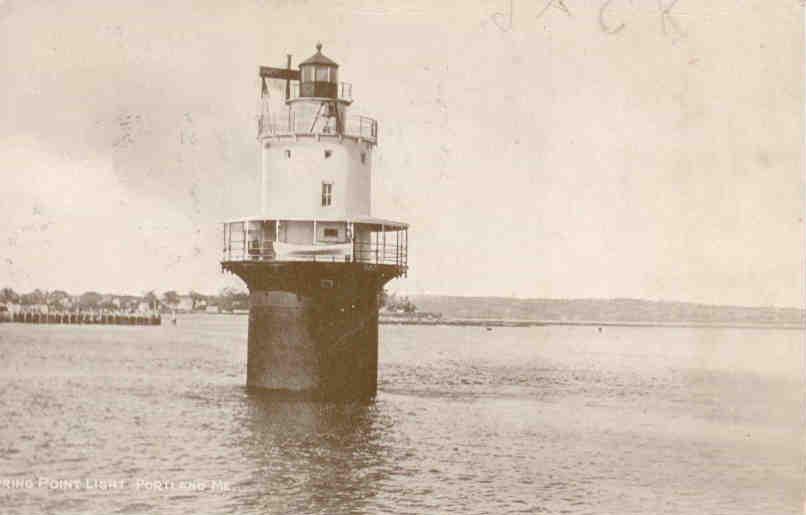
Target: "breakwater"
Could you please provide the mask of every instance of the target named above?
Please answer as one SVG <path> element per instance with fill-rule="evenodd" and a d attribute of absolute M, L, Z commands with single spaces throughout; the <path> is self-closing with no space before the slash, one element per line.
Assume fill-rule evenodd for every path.
<path fill-rule="evenodd" d="M 46 313 L 36 312 L 17 312 L 9 315 L 0 321 L 39 324 L 82 324 L 91 325 L 95 324 L 102 325 L 161 325 L 161 315 L 157 314 L 113 313 L 105 313 L 83 312 L 79 313 L 61 312 Z"/>

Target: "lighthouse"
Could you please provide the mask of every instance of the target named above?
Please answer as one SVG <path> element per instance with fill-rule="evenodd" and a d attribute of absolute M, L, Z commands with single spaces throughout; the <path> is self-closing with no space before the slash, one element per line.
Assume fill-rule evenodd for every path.
<path fill-rule="evenodd" d="M 404 223 L 371 216 L 372 157 L 378 142 L 379 130 L 377 120 L 351 113 L 352 85 L 339 81 L 339 64 L 324 55 L 319 43 L 315 54 L 292 69 L 290 55 L 284 68 L 260 67 L 262 105 L 257 136 L 261 156 L 260 211 L 257 216 L 224 222 L 222 269 L 240 277 L 249 289 L 250 306 L 248 331 L 247 386 L 294 396 L 328 400 L 367 400 L 376 395 L 378 370 L 378 298 L 385 283 L 407 273 L 408 226 Z M 284 81 L 284 106 L 280 112 L 272 112 L 267 81 Z"/>

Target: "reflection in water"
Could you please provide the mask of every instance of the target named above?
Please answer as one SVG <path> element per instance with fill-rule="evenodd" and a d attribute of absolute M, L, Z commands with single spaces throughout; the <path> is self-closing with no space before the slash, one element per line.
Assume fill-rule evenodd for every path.
<path fill-rule="evenodd" d="M 377 404 L 335 403 L 296 400 L 262 391 L 247 389 L 244 399 L 244 410 L 238 417 L 246 430 L 240 443 L 245 459 L 251 462 L 252 477 L 238 486 L 246 494 L 240 499 L 246 506 L 276 512 L 306 512 L 313 507 L 321 513 L 342 513 L 363 512 L 377 492 L 377 482 L 385 479 L 384 462 L 389 455 L 389 450 L 382 447 L 382 435 L 390 421 L 380 413 Z"/>
<path fill-rule="evenodd" d="M 803 357 L 802 331 L 661 328 L 521 328 L 383 327 L 380 352 L 380 391 L 376 402 L 368 405 L 283 400 L 245 389 L 247 318 L 198 316 L 160 327 L 3 325 L 0 329 L 0 465 L 1 478 L 103 479 L 114 480 L 226 481 L 231 487 L 223 490 L 151 489 L 88 490 L 0 489 L 0 511 L 14 513 L 284 514 L 289 513 L 361 514 L 612 513 L 653 515 L 657 513 L 802 514 L 803 434 L 802 427 Z"/>

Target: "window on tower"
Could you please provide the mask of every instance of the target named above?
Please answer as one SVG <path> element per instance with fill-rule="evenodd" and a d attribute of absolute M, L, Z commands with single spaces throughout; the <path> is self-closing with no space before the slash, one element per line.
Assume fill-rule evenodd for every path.
<path fill-rule="evenodd" d="M 361 162 L 363 164 L 367 163 L 366 162 L 366 152 L 362 152 L 360 156 Z"/>
<path fill-rule="evenodd" d="M 332 188 L 333 184 L 330 182 L 322 182 L 321 203 L 322 206 L 330 206 L 332 203 Z"/>
<path fill-rule="evenodd" d="M 324 156 L 326 159 L 331 157 L 332 153 L 332 150 L 324 150 Z"/>
<path fill-rule="evenodd" d="M 290 159 L 291 157 L 291 151 L 287 149 L 286 148 L 285 153 L 284 151 L 286 159 Z"/>

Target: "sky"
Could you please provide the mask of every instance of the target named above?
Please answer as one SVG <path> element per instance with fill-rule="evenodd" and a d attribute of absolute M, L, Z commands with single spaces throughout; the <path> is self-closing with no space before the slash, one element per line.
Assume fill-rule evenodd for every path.
<path fill-rule="evenodd" d="M 353 112 L 378 119 L 381 139 L 373 160 L 373 215 L 409 222 L 409 276 L 390 282 L 390 289 L 404 293 L 567 298 L 636 298 L 750 305 L 802 306 L 804 297 L 803 206 L 803 12 L 799 1 L 587 0 L 469 0 L 458 6 L 428 1 L 365 0 L 230 2 L 119 2 L 0 0 L 0 208 L 6 223 L 0 225 L 0 283 L 25 292 L 34 289 L 141 293 L 150 289 L 213 292 L 240 280 L 220 272 L 220 221 L 259 212 L 259 150 L 256 140 L 260 65 L 282 66 L 289 52 L 296 63 L 312 55 L 319 40 L 326 55 L 340 63 L 340 80 L 353 83 Z M 270 93 L 279 99 L 282 86 L 276 83 Z"/>

